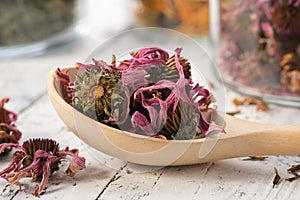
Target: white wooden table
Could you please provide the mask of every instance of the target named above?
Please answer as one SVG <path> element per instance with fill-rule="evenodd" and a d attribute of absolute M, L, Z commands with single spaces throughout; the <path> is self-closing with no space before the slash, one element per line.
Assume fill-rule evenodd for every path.
<path fill-rule="evenodd" d="M 108 32 L 99 31 L 74 45 L 39 57 L 15 59 L 0 61 L 0 97 L 10 97 L 11 101 L 5 106 L 19 114 L 17 126 L 24 133 L 20 143 L 30 138 L 38 138 L 48 137 L 57 141 L 63 147 L 79 148 L 80 154 L 86 158 L 87 169 L 79 172 L 74 178 L 66 176 L 64 171 L 67 167 L 66 163 L 62 163 L 61 169 L 52 175 L 45 191 L 39 198 L 44 199 L 165 199 L 278 199 L 300 199 L 300 181 L 288 182 L 282 182 L 278 187 L 272 188 L 272 182 L 275 175 L 273 167 L 277 167 L 281 176 L 288 177 L 286 170 L 290 165 L 300 163 L 300 156 L 272 156 L 263 161 L 245 161 L 241 158 L 225 160 L 190 166 L 160 168 L 155 170 L 145 166 L 139 166 L 106 156 L 101 154 L 101 159 L 86 145 L 69 131 L 56 114 L 47 96 L 45 78 L 47 72 L 59 66 L 66 66 L 85 59 L 91 49 L 108 37 Z M 235 116 L 241 118 L 268 123 L 300 123 L 300 108 L 283 107 L 276 105 L 270 105 L 270 110 L 266 112 L 257 112 L 255 106 L 240 106 L 241 114 Z M 21 179 L 22 191 L 16 186 L 9 186 L 6 181 L 0 179 L 0 199 L 12 199 L 16 200 L 35 199 L 30 193 L 39 185 L 29 179 Z M 237 109 L 231 102 L 232 98 L 240 96 L 232 91 L 226 91 L 226 110 L 233 111 Z M 5 168 L 12 157 L 12 152 L 8 155 L 0 158 L 0 169 Z"/>

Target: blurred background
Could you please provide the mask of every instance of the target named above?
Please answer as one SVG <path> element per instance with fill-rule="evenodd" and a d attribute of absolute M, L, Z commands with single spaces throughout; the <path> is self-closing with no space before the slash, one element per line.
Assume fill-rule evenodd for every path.
<path fill-rule="evenodd" d="M 91 45 L 91 49 L 102 42 L 107 38 L 121 31 L 132 28 L 149 26 L 154 27 L 161 27 L 173 29 L 194 37 L 202 37 L 208 35 L 208 0 L 112 0 L 108 1 L 88 0 L 0 0 L 0 58 L 7 58 L 32 55 L 40 55 L 67 44 L 73 44 L 85 40 L 86 45 Z"/>

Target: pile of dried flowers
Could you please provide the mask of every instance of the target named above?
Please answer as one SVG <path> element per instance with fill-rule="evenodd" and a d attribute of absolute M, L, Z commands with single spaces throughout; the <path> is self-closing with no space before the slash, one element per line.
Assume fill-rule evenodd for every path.
<path fill-rule="evenodd" d="M 59 169 L 59 165 L 67 156 L 71 156 L 72 158 L 71 162 L 66 172 L 68 176 L 74 176 L 79 171 L 85 168 L 85 158 L 78 156 L 78 149 L 69 149 L 67 146 L 64 150 L 60 150 L 58 143 L 50 139 L 31 139 L 24 142 L 22 146 L 18 145 L 18 142 L 23 134 L 15 127 L 14 123 L 17 119 L 17 114 L 4 108 L 4 104 L 8 102 L 9 98 L 4 98 L 0 100 L 0 154 L 7 152 L 12 148 L 18 150 L 14 152 L 13 158 L 8 167 L 0 171 L 0 177 L 6 180 L 11 184 L 21 185 L 19 179 L 31 177 L 34 180 L 41 181 L 40 186 L 32 193 L 37 197 L 46 186 L 50 175 Z"/>
<path fill-rule="evenodd" d="M 221 12 L 222 36 L 226 42 L 222 55 L 220 66 L 224 73 L 226 73 L 234 80 L 246 85 L 265 91 L 277 94 L 284 94 L 300 96 L 300 4 L 300 0 L 254 0 L 236 1 L 224 0 L 221 4 Z"/>
<path fill-rule="evenodd" d="M 118 66 L 114 55 L 110 65 L 101 60 L 93 60 L 93 64 L 86 64 L 76 63 L 77 72 L 75 81 L 71 81 L 68 72 L 64 73 L 58 68 L 54 77 L 60 83 L 64 99 L 75 108 L 84 114 L 102 123 L 127 131 L 143 135 L 168 139 L 190 139 L 203 137 L 213 130 L 224 130 L 211 119 L 212 114 L 215 110 L 209 106 L 214 100 L 213 96 L 210 91 L 198 84 L 194 85 L 191 76 L 191 66 L 187 59 L 180 55 L 182 50 L 179 48 L 175 49 L 174 54 L 170 55 L 163 49 L 156 47 L 146 47 L 130 53 L 130 59 L 120 60 Z"/>

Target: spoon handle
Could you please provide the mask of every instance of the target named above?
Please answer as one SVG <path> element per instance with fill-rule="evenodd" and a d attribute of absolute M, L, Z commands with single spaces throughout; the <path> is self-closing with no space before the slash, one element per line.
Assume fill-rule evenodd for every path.
<path fill-rule="evenodd" d="M 219 152 L 224 158 L 235 157 L 253 156 L 272 155 L 300 155 L 300 125 L 275 125 L 252 122 L 235 118 L 230 116 L 226 116 L 226 129 L 228 132 L 224 138 L 220 139 L 217 145 L 221 145 L 220 149 L 225 149 L 223 153 Z"/>

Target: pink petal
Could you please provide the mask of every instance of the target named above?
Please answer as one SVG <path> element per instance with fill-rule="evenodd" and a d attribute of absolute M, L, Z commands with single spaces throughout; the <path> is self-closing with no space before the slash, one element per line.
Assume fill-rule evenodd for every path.
<path fill-rule="evenodd" d="M 169 58 L 169 54 L 167 52 L 160 48 L 154 47 L 147 47 L 145 48 L 144 48 L 140 50 L 139 50 L 138 54 L 139 58 L 143 58 L 156 59 L 161 59 L 165 61 Z"/>
<path fill-rule="evenodd" d="M 47 160 L 43 166 L 43 170 L 42 180 L 38 187 L 33 193 L 34 196 L 39 196 L 39 195 L 41 192 L 47 185 L 49 178 L 49 177 L 51 174 L 51 167 L 52 165 L 57 163 L 61 158 L 54 156 L 49 156 L 47 159 Z"/>
<path fill-rule="evenodd" d="M 71 82 L 69 75 L 67 73 L 63 73 L 60 69 L 61 68 L 57 68 L 57 69 L 53 75 L 53 77 L 56 81 L 60 83 L 61 91 L 64 93 L 62 94 L 65 99 L 70 99 L 73 95 L 74 91 L 69 86 L 74 84 L 75 83 Z M 68 103 L 71 103 L 70 100 L 68 100 Z"/>
<path fill-rule="evenodd" d="M 92 68 L 96 68 L 97 70 L 97 67 L 100 73 L 103 69 L 104 70 L 108 72 L 112 72 L 117 70 L 116 69 L 115 67 L 108 64 L 104 61 L 103 60 L 99 60 L 93 59 L 93 61 L 95 64 L 96 65 Z"/>
<path fill-rule="evenodd" d="M 178 93 L 178 97 L 180 97 L 180 98 L 188 103 L 192 104 L 192 103 L 188 96 L 187 97 L 186 86 L 188 82 L 184 77 L 183 67 L 181 65 L 179 61 L 180 54 L 182 49 L 178 48 L 176 49 L 175 50 L 175 63 L 180 76 L 179 80 L 177 81 Z"/>
<path fill-rule="evenodd" d="M 141 134 L 149 136 L 155 135 L 154 131 L 150 123 L 146 117 L 142 114 L 140 112 L 136 111 L 132 116 L 131 121 L 132 119 L 132 125 L 134 129 L 139 129 L 144 132 Z"/>
<path fill-rule="evenodd" d="M 8 116 L 9 120 L 8 122 L 5 123 L 11 124 L 11 123 L 16 121 L 17 119 L 17 114 L 4 108 L 5 103 L 9 102 L 9 98 L 3 98 L 1 99 L 0 100 L 0 114 L 3 115 L 1 114 Z M 1 124 L 1 120 L 0 122 Z"/>
<path fill-rule="evenodd" d="M 73 149 L 69 150 L 68 146 L 64 151 L 59 151 L 58 154 L 64 155 L 68 155 L 72 157 L 71 163 L 70 164 L 66 172 L 68 176 L 73 176 L 78 172 L 83 169 L 86 168 L 85 163 L 85 158 L 83 157 L 78 156 L 79 150 L 77 149 Z"/>
<path fill-rule="evenodd" d="M 206 89 L 202 86 L 201 86 L 198 84 L 196 84 L 192 89 L 190 92 L 190 98 L 194 100 L 198 105 L 199 106 L 201 106 L 210 99 L 212 99 L 212 94 Z"/>
<path fill-rule="evenodd" d="M 119 70 L 120 68 L 123 72 L 131 69 L 131 70 L 141 65 L 150 64 L 165 64 L 166 60 L 169 58 L 169 54 L 165 51 L 162 49 L 155 47 L 145 47 L 147 48 L 143 48 L 138 51 L 137 54 L 131 54 L 132 58 L 133 59 L 123 61 L 118 67 Z"/>
<path fill-rule="evenodd" d="M 13 160 L 9 163 L 8 167 L 7 167 L 0 172 L 0 177 L 4 178 L 4 179 L 8 180 L 9 176 L 10 178 L 10 173 L 12 173 L 20 170 L 20 169 L 22 165 L 23 160 L 28 157 L 26 156 L 22 158 L 22 156 L 19 151 L 15 152 L 14 155 Z"/>
<path fill-rule="evenodd" d="M 1 144 L 0 145 L 0 153 L 3 153 L 4 152 L 6 148 L 11 147 L 24 152 L 26 153 L 27 151 L 26 149 L 19 145 L 14 143 L 3 143 Z"/>
<path fill-rule="evenodd" d="M 34 155 L 34 157 L 33 161 L 30 165 L 25 168 L 23 168 L 20 170 L 18 170 L 10 174 L 8 180 L 11 183 L 9 184 L 14 184 L 18 183 L 21 178 L 27 177 L 40 176 L 43 172 L 43 167 L 46 161 L 51 154 L 48 153 L 42 150 L 37 150 Z"/>
<path fill-rule="evenodd" d="M 53 75 L 54 79 L 58 81 L 59 82 L 64 85 L 68 85 L 70 81 L 70 79 L 69 75 L 66 75 L 68 74 L 62 72 L 60 68 L 57 68 L 54 74 Z"/>
<path fill-rule="evenodd" d="M 272 26 L 271 27 L 270 23 L 266 22 L 263 22 L 261 25 L 262 30 L 265 32 L 268 37 L 273 38 L 274 38 L 274 32 Z"/>
<path fill-rule="evenodd" d="M 146 84 L 147 84 L 147 79 L 146 81 L 145 77 L 147 74 L 147 72 L 142 68 L 137 68 L 133 69 L 131 68 L 127 70 L 122 72 L 122 79 L 121 77 L 122 84 L 123 86 L 127 86 L 135 90 L 136 89 Z"/>
<path fill-rule="evenodd" d="M 4 136 L 4 135 L 1 137 L 0 135 L 0 138 L 4 138 L 8 138 L 9 139 L 11 143 L 17 143 L 20 139 L 22 135 L 22 134 L 19 130 L 14 127 L 14 126 L 3 123 L 0 123 L 0 131 L 2 127 L 4 127 L 10 131 Z"/>

